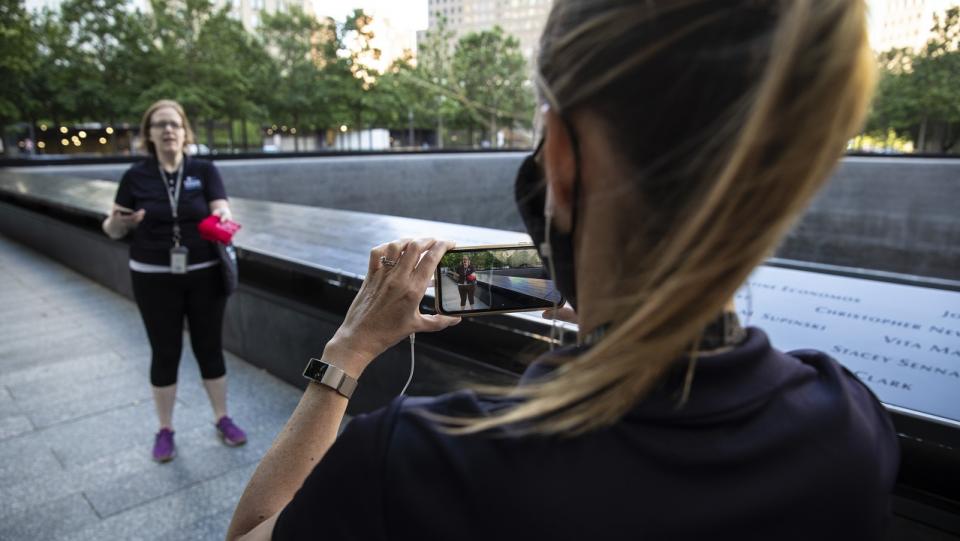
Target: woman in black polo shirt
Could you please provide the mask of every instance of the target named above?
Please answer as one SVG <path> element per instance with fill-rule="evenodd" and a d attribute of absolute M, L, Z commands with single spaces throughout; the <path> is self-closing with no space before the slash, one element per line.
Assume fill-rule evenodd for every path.
<path fill-rule="evenodd" d="M 467 300 L 469 300 L 469 309 L 472 310 L 474 306 L 477 277 L 475 269 L 471 262 L 469 257 L 465 255 L 461 258 L 461 263 L 455 268 L 456 280 L 460 297 L 460 307 L 462 311 L 467 304 Z"/>
<path fill-rule="evenodd" d="M 142 142 L 150 156 L 127 170 L 120 181 L 112 213 L 104 222 L 103 229 L 112 238 L 118 239 L 131 233 L 130 266 L 134 295 L 146 328 L 152 351 L 150 376 L 160 428 L 154 440 L 153 458 L 164 463 L 175 457 L 172 417 L 176 394 L 177 372 L 181 354 L 183 321 L 188 321 L 191 343 L 214 414 L 216 428 L 224 443 L 233 446 L 244 444 L 247 438 L 227 414 L 225 365 L 222 350 L 222 325 L 226 296 L 217 253 L 212 243 L 201 238 L 197 228 L 199 222 L 211 214 L 218 215 L 222 222 L 230 217 L 229 205 L 220 175 L 212 162 L 187 157 L 183 151 L 194 139 L 186 114 L 178 103 L 170 100 L 161 100 L 148 107 L 141 124 Z"/>
<path fill-rule="evenodd" d="M 882 540 L 898 461 L 896 435 L 883 407 L 866 386 L 827 355 L 809 349 L 787 353 L 773 349 L 761 329 L 739 327 L 730 299 L 755 266 L 765 259 L 827 178 L 865 115 L 875 70 L 866 34 L 866 8 L 862 0 L 555 0 L 541 42 L 535 80 L 542 102 L 544 140 L 518 171 L 516 194 L 520 212 L 557 285 L 578 312 L 580 346 L 555 352 L 532 366 L 517 387 L 420 399 L 398 398 L 386 409 L 354 418 L 334 443 L 353 383 L 376 356 L 411 333 L 440 330 L 457 319 L 419 313 L 418 304 L 436 265 L 451 243 L 426 240 L 390 243 L 373 249 L 364 284 L 341 326 L 306 372 L 315 380 L 251 479 L 235 513 L 227 539 L 653 539 Z"/>

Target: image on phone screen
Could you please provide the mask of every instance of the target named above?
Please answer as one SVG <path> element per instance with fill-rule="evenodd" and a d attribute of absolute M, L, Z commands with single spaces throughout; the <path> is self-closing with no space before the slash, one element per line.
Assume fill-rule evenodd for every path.
<path fill-rule="evenodd" d="M 561 304 L 564 300 L 556 289 L 536 249 L 528 245 L 514 245 L 470 248 L 457 248 L 446 253 L 438 265 L 435 278 L 435 291 L 438 312 L 453 315 L 478 315 L 490 313 L 542 310 Z"/>

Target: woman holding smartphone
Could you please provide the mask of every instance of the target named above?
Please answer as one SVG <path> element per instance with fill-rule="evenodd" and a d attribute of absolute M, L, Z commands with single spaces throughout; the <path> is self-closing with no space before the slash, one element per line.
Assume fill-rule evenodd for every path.
<path fill-rule="evenodd" d="M 153 458 L 160 463 L 172 460 L 176 455 L 172 420 L 177 388 L 177 375 L 182 347 L 184 317 L 188 323 L 191 343 L 214 414 L 215 428 L 226 445 L 235 446 L 244 444 L 247 436 L 227 415 L 225 366 L 222 348 L 222 323 L 227 296 L 219 266 L 219 257 L 213 245 L 200 237 L 197 227 L 201 220 L 212 214 L 225 221 L 231 216 L 227 198 L 219 172 L 211 162 L 185 156 L 185 146 L 193 142 L 193 133 L 183 108 L 173 100 L 160 100 L 151 105 L 144 114 L 141 124 L 141 141 L 149 156 L 126 171 L 119 184 L 112 213 L 103 223 L 103 229 L 111 238 L 118 239 L 132 233 L 130 252 L 130 266 L 134 296 L 143 320 L 152 350 L 150 376 L 159 424 L 153 447 Z"/>
<path fill-rule="evenodd" d="M 353 383 L 376 356 L 411 333 L 441 330 L 458 319 L 419 314 L 418 303 L 440 258 L 452 244 L 435 240 L 398 241 L 372 249 L 367 277 L 340 327 L 309 374 L 335 374 L 307 387 L 300 404 L 251 479 L 235 513 L 227 538 L 258 539 L 882 539 L 898 462 L 896 436 L 884 408 L 864 384 L 824 353 L 808 350 L 785 353 L 773 348 L 761 329 L 740 327 L 730 300 L 754 267 L 765 259 L 829 175 L 864 117 L 874 80 L 874 65 L 866 34 L 866 8 L 862 0 L 555 0 L 542 37 L 535 81 L 542 101 L 543 142 L 519 169 L 516 202 L 557 286 L 579 315 L 579 346 L 550 353 L 528 369 L 518 386 L 419 399 L 400 397 L 383 410 L 354 418 L 334 443 Z"/>

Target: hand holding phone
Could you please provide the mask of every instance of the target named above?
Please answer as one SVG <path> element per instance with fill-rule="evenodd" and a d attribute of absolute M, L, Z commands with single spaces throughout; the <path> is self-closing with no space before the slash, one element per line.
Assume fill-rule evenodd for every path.
<path fill-rule="evenodd" d="M 574 324 L 579 324 L 578 317 L 574 309 L 569 304 L 565 304 L 555 309 L 551 308 L 544 311 L 542 315 L 544 319 L 561 321 Z"/>
<path fill-rule="evenodd" d="M 140 223 L 143 219 L 145 215 L 145 209 L 140 209 L 135 211 L 133 210 L 117 206 L 115 206 L 112 213 L 113 217 L 119 220 L 119 222 L 128 227 L 133 227 Z"/>
<path fill-rule="evenodd" d="M 528 244 L 454 248 L 445 254 L 436 268 L 434 282 L 437 312 L 444 315 L 465 316 L 550 309 L 563 305 L 564 300 L 555 287 L 536 249 Z"/>
<path fill-rule="evenodd" d="M 331 360 L 353 377 L 358 377 L 372 360 L 388 348 L 413 333 L 438 331 L 459 322 L 459 318 L 420 313 L 420 303 L 437 263 L 453 243 L 431 239 L 403 239 L 378 246 L 371 250 L 368 272 L 340 327 L 324 348 L 324 358 Z"/>

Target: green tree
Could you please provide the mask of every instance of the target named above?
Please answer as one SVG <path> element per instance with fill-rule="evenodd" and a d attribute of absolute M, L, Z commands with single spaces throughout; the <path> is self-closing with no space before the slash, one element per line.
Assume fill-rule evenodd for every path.
<path fill-rule="evenodd" d="M 0 87 L 0 128 L 13 122 L 25 119 L 30 108 L 29 97 L 29 78 L 37 63 L 36 52 L 37 47 L 35 29 L 31 23 L 30 18 L 21 0 L 0 0 L 0 79 L 4 82 Z"/>
<path fill-rule="evenodd" d="M 408 51 L 404 56 L 395 60 L 391 65 L 377 80 L 374 90 L 374 99 L 377 116 L 375 121 L 380 125 L 394 129 L 430 129 L 435 127 L 438 100 L 429 91 L 429 85 L 421 85 L 422 78 L 418 73 L 418 67 L 413 64 L 412 54 Z M 414 143 L 410 136 L 404 139 L 408 146 Z"/>
<path fill-rule="evenodd" d="M 131 11 L 125 0 L 67 0 L 61 4 L 60 21 L 68 36 L 63 58 L 67 63 L 63 68 L 73 85 L 70 92 L 83 107 L 74 111 L 74 120 L 108 121 L 112 123 L 118 119 L 135 115 L 135 103 L 143 87 L 149 84 L 139 61 L 154 50 L 149 38 L 149 28 L 142 13 L 138 11 Z"/>
<path fill-rule="evenodd" d="M 287 123 L 302 130 L 307 124 L 317 128 L 329 125 L 329 110 L 326 106 L 330 84 L 325 84 L 323 69 L 329 59 L 330 22 L 320 22 L 297 7 L 285 12 L 278 12 L 274 14 L 263 13 L 262 28 L 264 40 L 276 63 L 271 97 L 266 105 L 274 122 Z M 295 137 L 295 150 L 299 150 L 298 141 Z"/>
<path fill-rule="evenodd" d="M 73 60 L 68 29 L 61 20 L 59 13 L 45 8 L 38 13 L 34 13 L 32 24 L 35 41 L 35 48 L 31 71 L 25 82 L 26 90 L 21 118 L 34 127 L 42 119 L 51 120 L 55 126 L 78 118 L 83 105 L 74 91 L 75 83 L 73 79 L 75 72 L 70 70 Z"/>
<path fill-rule="evenodd" d="M 952 8 L 935 18 L 932 37 L 922 51 L 916 52 L 903 49 L 891 50 L 880 55 L 881 75 L 867 127 L 872 133 L 885 134 L 889 129 L 909 135 L 918 151 L 949 152 L 955 148 L 960 131 L 960 51 L 957 46 L 960 39 L 960 8 Z"/>
<path fill-rule="evenodd" d="M 242 27 L 241 23 L 229 16 L 229 6 L 225 6 L 209 16 L 202 24 L 197 40 L 197 57 L 204 67 L 198 84 L 211 92 L 208 101 L 214 118 L 227 120 L 229 147 L 236 145 L 233 119 L 260 118 L 264 112 L 254 100 L 254 78 L 250 75 L 260 69 L 260 64 L 268 61 L 261 45 Z M 207 125 L 213 124 L 210 118 Z"/>
<path fill-rule="evenodd" d="M 381 94 L 375 90 L 380 73 L 368 64 L 379 59 L 382 52 L 371 44 L 375 36 L 372 26 L 372 17 L 360 9 L 355 9 L 347 18 L 341 30 L 339 38 L 340 58 L 342 63 L 331 65 L 328 71 L 338 82 L 341 88 L 340 98 L 352 114 L 351 123 L 359 130 L 372 127 L 377 119 L 383 117 L 384 106 L 380 101 Z"/>
<path fill-rule="evenodd" d="M 151 0 L 153 16 L 151 22 L 151 36 L 156 46 L 156 53 L 143 57 L 144 67 L 152 79 L 139 96 L 137 109 L 142 110 L 157 99 L 169 98 L 179 101 L 192 117 L 196 128 L 203 127 L 203 134 L 208 146 L 214 147 L 214 121 L 222 119 L 227 108 L 223 89 L 231 87 L 236 81 L 223 80 L 224 72 L 232 68 L 219 65 L 228 59 L 219 59 L 225 48 L 216 45 L 205 34 L 218 34 L 217 25 L 226 26 L 215 19 L 226 17 L 226 8 L 216 11 L 209 0 Z"/>
<path fill-rule="evenodd" d="M 457 44 L 453 57 L 452 68 L 462 106 L 460 120 L 471 133 L 476 127 L 486 131 L 493 145 L 499 126 L 513 127 L 518 125 L 529 126 L 532 118 L 533 106 L 532 88 L 528 82 L 526 63 L 520 51 L 519 42 L 516 38 L 505 34 L 498 25 L 493 30 L 469 34 L 461 38 Z"/>
<path fill-rule="evenodd" d="M 426 33 L 425 38 L 419 45 L 419 52 L 417 65 L 409 80 L 415 95 L 424 96 L 419 101 L 432 111 L 432 116 L 435 118 L 438 148 L 443 148 L 445 139 L 444 126 L 449 124 L 460 115 L 461 101 L 459 93 L 454 89 L 455 81 L 453 70 L 453 57 L 452 44 L 455 33 L 448 29 L 446 17 L 438 13 L 437 19 L 438 23 L 435 29 Z"/>

